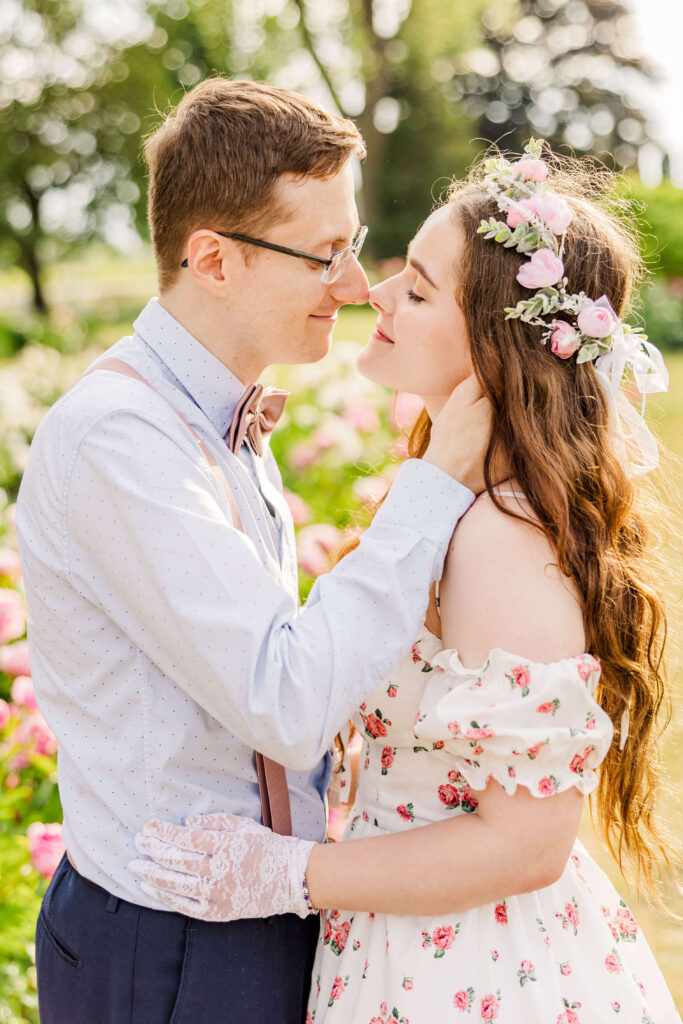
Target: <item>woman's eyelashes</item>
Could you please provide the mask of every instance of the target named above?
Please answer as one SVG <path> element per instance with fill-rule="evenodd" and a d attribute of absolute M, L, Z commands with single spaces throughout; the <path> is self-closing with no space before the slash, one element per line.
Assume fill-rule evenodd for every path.
<path fill-rule="evenodd" d="M 423 297 L 421 297 L 415 293 L 412 289 L 409 289 L 407 293 L 409 301 L 413 303 L 421 303 L 425 301 Z"/>

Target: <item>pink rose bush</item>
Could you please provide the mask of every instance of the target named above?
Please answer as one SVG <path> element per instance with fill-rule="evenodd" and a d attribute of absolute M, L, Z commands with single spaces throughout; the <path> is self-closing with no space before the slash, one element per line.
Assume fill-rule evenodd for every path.
<path fill-rule="evenodd" d="M 2 587 L 0 591 L 0 644 L 5 644 L 20 637 L 24 634 L 26 626 L 26 610 L 20 595 L 14 590 Z"/>
<path fill-rule="evenodd" d="M 62 839 L 62 829 L 61 824 L 44 824 L 40 822 L 34 822 L 27 828 L 27 833 L 31 862 L 36 871 L 45 878 L 50 879 L 54 873 L 65 851 L 65 846 Z"/>

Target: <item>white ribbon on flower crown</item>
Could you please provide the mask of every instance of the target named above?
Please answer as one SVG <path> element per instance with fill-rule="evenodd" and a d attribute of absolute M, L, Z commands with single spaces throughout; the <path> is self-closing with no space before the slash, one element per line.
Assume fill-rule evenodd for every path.
<path fill-rule="evenodd" d="M 627 333 L 606 296 L 602 296 L 595 304 L 607 309 L 612 316 L 615 326 L 611 336 L 610 350 L 595 361 L 595 370 L 603 385 L 610 405 L 617 444 L 632 475 L 643 475 L 659 465 L 659 453 L 657 441 L 644 420 L 646 398 L 648 394 L 667 392 L 669 384 L 669 374 L 659 349 L 636 333 Z M 636 385 L 643 398 L 639 415 L 620 389 L 626 367 L 632 368 Z"/>

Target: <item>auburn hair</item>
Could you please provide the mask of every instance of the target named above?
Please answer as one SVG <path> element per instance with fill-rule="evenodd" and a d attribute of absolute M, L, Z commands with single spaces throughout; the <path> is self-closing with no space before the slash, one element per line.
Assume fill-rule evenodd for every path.
<path fill-rule="evenodd" d="M 530 294 L 515 279 L 525 257 L 476 232 L 482 220 L 500 216 L 496 203 L 482 183 L 483 169 L 479 164 L 465 182 L 452 184 L 448 196 L 454 228 L 463 238 L 462 254 L 454 271 L 455 294 L 465 316 L 472 364 L 492 408 L 492 428 L 484 465 L 486 491 L 502 513 L 520 518 L 497 498 L 490 473 L 500 457 L 532 506 L 540 529 L 551 544 L 561 572 L 573 581 L 581 598 L 587 650 L 601 661 L 602 672 L 596 699 L 615 725 L 614 741 L 599 770 L 599 782 L 592 805 L 601 832 L 622 871 L 628 864 L 650 890 L 663 860 L 671 867 L 671 848 L 655 817 L 658 784 L 658 738 L 669 717 L 662 657 L 667 628 L 663 603 L 653 583 L 655 561 L 651 533 L 657 518 L 653 495 L 630 478 L 614 443 L 608 403 L 593 364 L 560 359 L 540 343 L 541 328 L 505 316 L 505 310 Z M 569 292 L 583 292 L 594 300 L 605 294 L 620 317 L 626 314 L 632 287 L 642 271 L 637 240 L 608 204 L 609 188 L 583 163 L 546 154 L 551 168 L 547 186 L 571 204 L 573 219 L 566 236 L 564 260 Z M 408 439 L 409 457 L 423 457 L 429 443 L 431 422 L 423 409 Z M 622 723 L 628 720 L 628 735 L 622 738 Z"/>
<path fill-rule="evenodd" d="M 148 217 L 162 293 L 177 278 L 189 234 L 202 227 L 251 235 L 287 215 L 275 189 L 280 178 L 286 174 L 326 179 L 340 172 L 351 156 L 364 157 L 365 149 L 361 134 L 353 122 L 328 113 L 315 102 L 299 94 L 260 83 L 215 77 L 194 86 L 144 142 L 144 153 L 149 170 Z"/>

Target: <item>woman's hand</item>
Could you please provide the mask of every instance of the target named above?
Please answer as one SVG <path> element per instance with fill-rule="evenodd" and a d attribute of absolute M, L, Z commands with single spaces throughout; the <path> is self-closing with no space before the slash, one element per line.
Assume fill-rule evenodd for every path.
<path fill-rule="evenodd" d="M 310 853 L 315 843 L 277 834 L 249 819 L 225 813 L 191 816 L 184 827 L 156 819 L 147 823 L 135 839 L 136 849 L 148 859 L 131 861 L 130 869 L 142 879 L 141 890 L 178 913 L 210 921 L 228 921 L 246 918 L 267 917 L 276 914 L 293 913 L 303 918 L 314 911 L 306 898 L 305 873 Z"/>

